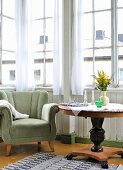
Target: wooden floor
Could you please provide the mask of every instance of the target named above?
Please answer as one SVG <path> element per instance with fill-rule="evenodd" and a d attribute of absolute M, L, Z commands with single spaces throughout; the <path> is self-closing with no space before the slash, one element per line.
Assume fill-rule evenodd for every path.
<path fill-rule="evenodd" d="M 24 158 L 26 157 L 34 154 L 37 153 L 37 145 L 36 143 L 32 143 L 20 145 L 13 146 L 12 149 L 12 155 L 8 157 L 5 156 L 5 147 L 4 143 L 0 143 L 0 168 L 2 168 L 7 165 L 11 163 L 15 163 L 14 162 Z M 55 154 L 66 155 L 72 151 L 73 150 L 87 146 L 89 145 L 85 144 L 87 145 L 77 143 L 72 145 L 68 144 L 63 144 L 59 141 L 55 141 L 54 145 L 55 149 Z M 121 158 L 121 157 L 117 155 L 113 157 L 108 160 L 108 163 L 111 164 L 122 164 L 123 166 L 123 158 Z M 49 146 L 47 142 L 42 142 L 42 151 L 49 152 L 50 152 L 50 150 Z M 82 159 L 85 159 L 85 157 L 82 157 Z"/>

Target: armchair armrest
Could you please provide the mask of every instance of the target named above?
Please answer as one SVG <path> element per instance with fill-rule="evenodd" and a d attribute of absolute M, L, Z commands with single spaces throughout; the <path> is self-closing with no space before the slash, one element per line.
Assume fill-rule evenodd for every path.
<path fill-rule="evenodd" d="M 42 111 L 42 117 L 40 117 L 44 120 L 49 121 L 47 122 L 52 123 L 53 120 L 55 120 L 55 116 L 56 114 L 59 110 L 58 104 L 54 103 L 50 103 L 48 104 L 44 104 Z"/>
<path fill-rule="evenodd" d="M 9 108 L 5 106 L 0 106 L 0 114 L 2 118 L 3 116 L 1 124 L 2 126 L 2 123 L 6 125 L 7 125 L 7 127 L 11 126 L 13 119 L 12 113 L 11 112 Z"/>
<path fill-rule="evenodd" d="M 0 121 L 1 119 L 0 125 L 1 123 L 1 136 L 5 143 L 7 143 L 8 139 L 11 139 L 10 133 L 10 129 L 12 125 L 13 119 L 12 114 L 8 107 L 4 106 L 2 106 L 4 107 L 0 106 L 0 113 L 1 117 Z"/>
<path fill-rule="evenodd" d="M 48 103 L 50 104 L 46 104 L 43 106 L 42 113 L 42 117 L 40 117 L 44 120 L 48 121 L 50 125 L 51 134 L 50 139 L 50 140 L 54 140 L 56 136 L 56 131 L 55 116 L 56 114 L 59 110 L 58 104 L 52 103 Z"/>

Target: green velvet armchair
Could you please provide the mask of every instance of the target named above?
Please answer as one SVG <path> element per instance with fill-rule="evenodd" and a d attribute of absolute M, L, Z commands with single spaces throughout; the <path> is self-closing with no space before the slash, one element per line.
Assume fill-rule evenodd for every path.
<path fill-rule="evenodd" d="M 6 145 L 6 154 L 8 157 L 11 153 L 11 149 L 12 145 L 30 142 L 37 142 L 38 144 L 38 148 L 40 148 L 41 141 L 48 141 L 51 151 L 54 151 L 54 147 L 53 142 L 55 140 L 56 134 L 55 116 L 58 111 L 59 111 L 58 106 L 57 104 L 53 103 L 48 103 L 48 93 L 45 91 L 37 91 L 23 92 L 19 92 L 15 91 L 11 92 L 0 91 L 0 101 L 5 100 L 9 102 L 18 112 L 23 113 L 29 115 L 29 117 L 27 118 L 14 119 L 12 112 L 8 107 L 0 105 L 0 131 L 2 139 Z"/>

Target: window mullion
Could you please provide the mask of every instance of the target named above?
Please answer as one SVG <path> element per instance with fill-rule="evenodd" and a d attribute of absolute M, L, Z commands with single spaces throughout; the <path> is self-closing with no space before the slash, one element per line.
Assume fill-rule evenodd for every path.
<path fill-rule="evenodd" d="M 118 84 L 118 62 L 117 47 L 117 2 L 113 0 L 111 0 L 111 27 L 112 29 L 111 28 L 112 43 L 111 41 L 112 45 L 112 50 L 111 52 L 112 56 L 111 60 L 112 58 L 112 73 L 114 77 L 113 85 L 115 88 Z"/>

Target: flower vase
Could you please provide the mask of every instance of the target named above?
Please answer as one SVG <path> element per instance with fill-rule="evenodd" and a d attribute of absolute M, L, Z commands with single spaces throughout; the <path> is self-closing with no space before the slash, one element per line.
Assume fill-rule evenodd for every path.
<path fill-rule="evenodd" d="M 108 91 L 101 91 L 101 97 L 100 98 L 103 102 L 103 106 L 106 106 L 109 102 L 109 98 L 106 96 L 107 92 Z"/>

